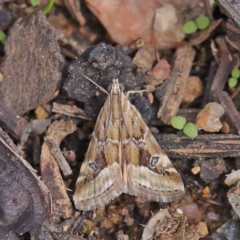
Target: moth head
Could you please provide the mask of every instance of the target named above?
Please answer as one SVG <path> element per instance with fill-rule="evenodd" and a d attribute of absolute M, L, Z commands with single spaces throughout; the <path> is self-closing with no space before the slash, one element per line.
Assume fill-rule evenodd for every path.
<path fill-rule="evenodd" d="M 118 80 L 119 79 L 113 79 L 113 81 L 111 85 L 109 85 L 108 90 L 110 92 L 113 94 L 119 94 L 119 93 L 124 91 L 124 87 L 123 84 L 119 83 Z"/>

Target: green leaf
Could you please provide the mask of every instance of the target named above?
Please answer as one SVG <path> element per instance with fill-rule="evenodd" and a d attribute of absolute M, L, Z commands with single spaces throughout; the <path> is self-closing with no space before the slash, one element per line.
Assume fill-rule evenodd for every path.
<path fill-rule="evenodd" d="M 38 0 L 30 0 L 31 6 L 33 6 L 34 7 L 39 5 L 40 3 L 40 1 Z"/>
<path fill-rule="evenodd" d="M 188 123 L 184 126 L 183 130 L 184 134 L 189 137 L 192 138 L 194 138 L 198 136 L 198 130 L 195 124 L 193 123 Z"/>
<path fill-rule="evenodd" d="M 195 20 L 197 28 L 203 30 L 201 29 L 205 29 L 209 26 L 210 22 L 209 18 L 205 16 L 200 16 Z"/>
<path fill-rule="evenodd" d="M 186 119 L 184 117 L 180 116 L 176 116 L 172 118 L 170 124 L 171 122 L 172 127 L 179 130 L 183 129 L 183 127 L 184 127 L 186 123 Z"/>
<path fill-rule="evenodd" d="M 185 34 L 190 34 L 194 33 L 197 29 L 196 23 L 193 21 L 189 21 L 187 22 L 183 25 L 182 30 Z"/>
<path fill-rule="evenodd" d="M 236 78 L 232 77 L 230 79 L 229 77 L 228 84 L 230 88 L 233 88 L 237 85 L 238 81 Z"/>
<path fill-rule="evenodd" d="M 240 76 L 240 70 L 236 68 L 232 70 L 231 75 L 232 77 L 238 79 Z"/>
<path fill-rule="evenodd" d="M 0 44 L 1 42 L 4 46 L 6 38 L 6 34 L 2 31 L 0 31 Z"/>
<path fill-rule="evenodd" d="M 43 13 L 46 15 L 52 8 L 54 4 L 54 0 L 49 0 L 48 4 L 46 6 L 43 10 Z"/>

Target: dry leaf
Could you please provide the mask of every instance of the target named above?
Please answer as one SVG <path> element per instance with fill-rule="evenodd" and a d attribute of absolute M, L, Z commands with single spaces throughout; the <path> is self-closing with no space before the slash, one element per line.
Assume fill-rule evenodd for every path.
<path fill-rule="evenodd" d="M 120 45 L 128 45 L 135 41 L 136 39 L 141 38 L 147 43 L 156 43 L 157 47 L 161 49 L 170 48 L 181 42 L 184 37 L 184 35 L 181 30 L 182 19 L 182 15 L 187 15 L 191 12 L 190 17 L 194 17 L 203 12 L 204 6 L 199 4 L 199 0 L 185 0 L 183 1 L 175 0 L 102 0 L 87 0 L 86 2 L 88 6 L 93 13 L 101 22 L 107 30 L 113 40 Z M 189 9 L 187 14 L 185 9 Z"/>
<path fill-rule="evenodd" d="M 198 240 L 200 237 L 193 225 L 189 226 L 187 219 L 181 212 L 181 210 L 179 209 L 175 211 L 171 209 L 161 209 L 160 211 L 151 218 L 145 227 L 143 232 L 142 239 L 143 240 L 177 240 L 175 239 L 184 240 Z"/>

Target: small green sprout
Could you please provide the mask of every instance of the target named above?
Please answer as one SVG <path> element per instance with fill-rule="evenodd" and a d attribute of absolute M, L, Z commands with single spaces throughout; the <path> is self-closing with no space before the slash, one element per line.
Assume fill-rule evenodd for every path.
<path fill-rule="evenodd" d="M 30 0 L 31 6 L 34 7 L 38 6 L 40 3 L 40 1 L 38 0 Z"/>
<path fill-rule="evenodd" d="M 230 78 L 229 78 L 228 82 L 228 86 L 231 88 L 233 88 L 237 85 L 238 81 L 236 78 L 232 77 Z"/>
<path fill-rule="evenodd" d="M 240 76 L 240 70 L 236 68 L 232 70 L 231 75 L 232 77 L 238 79 Z"/>
<path fill-rule="evenodd" d="M 176 116 L 172 118 L 170 124 L 171 122 L 172 127 L 179 130 L 183 129 L 186 123 L 186 119 L 184 117 L 180 116 Z"/>
<path fill-rule="evenodd" d="M 43 13 L 46 15 L 52 8 L 54 4 L 54 1 L 56 0 L 49 0 L 48 4 L 46 6 L 43 10 Z"/>
<path fill-rule="evenodd" d="M 189 21 L 185 23 L 182 27 L 182 31 L 186 34 L 191 34 L 195 32 L 196 32 L 197 28 L 196 23 L 193 21 Z"/>
<path fill-rule="evenodd" d="M 209 18 L 205 16 L 199 16 L 195 21 L 197 28 L 202 30 L 205 29 L 209 26 L 210 22 Z"/>
<path fill-rule="evenodd" d="M 192 138 L 194 138 L 198 136 L 198 130 L 195 124 L 193 123 L 188 123 L 184 126 L 183 130 L 184 134 L 189 137 Z"/>
<path fill-rule="evenodd" d="M 1 42 L 4 46 L 6 38 L 6 34 L 2 31 L 0 31 L 0 44 Z"/>

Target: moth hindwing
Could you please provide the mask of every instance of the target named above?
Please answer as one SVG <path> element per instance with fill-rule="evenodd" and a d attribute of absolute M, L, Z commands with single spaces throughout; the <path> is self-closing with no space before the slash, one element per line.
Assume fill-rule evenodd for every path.
<path fill-rule="evenodd" d="M 160 202 L 170 202 L 178 199 L 184 195 L 184 186 L 180 176 L 167 156 L 160 147 L 148 128 L 137 109 L 130 103 L 126 95 L 120 89 L 118 80 L 113 80 L 112 89 L 98 117 L 89 147 L 79 173 L 73 198 L 76 208 L 83 211 L 92 210 L 105 205 L 122 193 L 127 193 L 148 200 Z"/>

